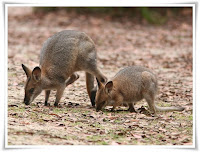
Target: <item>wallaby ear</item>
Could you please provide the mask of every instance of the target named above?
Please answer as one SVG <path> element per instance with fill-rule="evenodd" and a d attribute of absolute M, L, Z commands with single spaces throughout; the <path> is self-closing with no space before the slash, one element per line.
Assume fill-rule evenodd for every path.
<path fill-rule="evenodd" d="M 32 72 L 33 79 L 38 82 L 39 80 L 40 82 L 41 76 L 41 69 L 39 67 L 35 67 Z"/>
<path fill-rule="evenodd" d="M 111 81 L 109 81 L 105 86 L 106 93 L 110 93 L 111 89 L 112 91 L 113 86 L 113 82 Z"/>
<path fill-rule="evenodd" d="M 98 86 L 98 88 L 102 88 L 102 83 L 97 79 L 99 78 L 96 78 Z"/>
<path fill-rule="evenodd" d="M 31 73 L 31 70 L 29 68 L 22 64 L 22 67 L 25 72 L 26 76 L 29 77 L 30 77 Z"/>

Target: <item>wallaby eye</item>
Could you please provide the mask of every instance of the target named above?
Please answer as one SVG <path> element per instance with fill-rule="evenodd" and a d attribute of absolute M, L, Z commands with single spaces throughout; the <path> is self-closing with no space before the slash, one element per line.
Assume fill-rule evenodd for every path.
<path fill-rule="evenodd" d="M 31 94 L 34 92 L 34 88 L 32 88 L 29 90 L 29 94 L 30 92 Z"/>

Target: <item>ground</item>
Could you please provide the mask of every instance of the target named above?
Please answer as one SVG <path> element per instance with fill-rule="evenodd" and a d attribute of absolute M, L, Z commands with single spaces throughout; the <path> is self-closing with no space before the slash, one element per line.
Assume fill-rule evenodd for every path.
<path fill-rule="evenodd" d="M 192 38 L 192 22 L 191 11 L 186 9 L 177 16 L 172 14 L 166 24 L 162 25 L 153 25 L 149 24 L 144 20 L 141 22 L 133 22 L 133 20 L 126 18 L 118 20 L 110 18 L 109 16 L 102 16 L 86 14 L 79 14 L 72 12 L 66 12 L 62 10 L 45 14 L 34 14 L 31 8 L 9 8 L 8 11 L 8 114 L 7 124 L 8 136 L 8 145 L 108 145 L 176 145 L 192 145 L 193 141 L 193 82 L 192 47 L 193 43 Z M 96 45 L 98 56 L 98 65 L 101 71 L 110 79 L 123 67 L 131 65 L 138 65 L 145 66 L 154 70 L 158 77 L 159 87 L 159 92 L 156 99 L 156 104 L 163 106 L 181 106 L 186 108 L 181 112 L 160 112 L 157 117 L 153 116 L 148 113 L 148 107 L 146 101 L 141 101 L 136 104 L 137 113 L 131 113 L 126 111 L 127 107 L 119 107 L 117 112 L 110 112 L 110 106 L 103 112 L 97 112 L 92 107 L 86 92 L 85 80 L 85 76 L 84 72 L 79 72 L 80 78 L 74 83 L 66 88 L 61 101 L 62 108 L 55 108 L 53 105 L 55 98 L 55 91 L 50 95 L 50 107 L 44 107 L 44 93 L 37 97 L 31 105 L 27 106 L 23 104 L 24 92 L 24 86 L 26 78 L 25 74 L 21 67 L 22 63 L 32 69 L 36 66 L 38 66 L 40 50 L 44 41 L 52 35 L 65 29 L 70 29 L 82 31 L 86 33 L 92 38 Z"/>

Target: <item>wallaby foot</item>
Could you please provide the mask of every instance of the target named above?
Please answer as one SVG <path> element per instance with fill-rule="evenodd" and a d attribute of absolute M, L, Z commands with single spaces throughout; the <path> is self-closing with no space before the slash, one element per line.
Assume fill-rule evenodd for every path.
<path fill-rule="evenodd" d="M 136 114 L 136 111 L 134 107 L 133 103 L 129 103 L 129 105 L 128 103 L 129 107 L 128 111 L 132 112 L 131 113 L 135 112 Z"/>
<path fill-rule="evenodd" d="M 58 108 L 62 108 L 63 107 L 59 104 L 55 102 L 54 105 L 54 106 Z"/>
<path fill-rule="evenodd" d="M 54 105 L 56 107 L 58 107 L 58 103 L 55 102 Z"/>
<path fill-rule="evenodd" d="M 44 105 L 46 106 L 50 106 L 50 102 L 49 104 L 48 101 L 47 102 L 46 100 Z"/>
<path fill-rule="evenodd" d="M 151 116 L 154 117 L 158 117 L 157 113 L 152 113 Z"/>
<path fill-rule="evenodd" d="M 115 112 L 115 108 L 114 106 L 111 110 L 111 112 Z"/>
<path fill-rule="evenodd" d="M 63 94 L 65 87 L 65 85 L 61 86 L 60 87 L 57 91 L 56 96 L 56 100 L 54 104 L 55 108 L 56 107 L 60 106 L 58 104 Z"/>
<path fill-rule="evenodd" d="M 45 104 L 43 105 L 48 106 L 50 106 L 50 104 L 48 104 L 49 94 L 50 96 L 50 90 L 45 90 Z"/>

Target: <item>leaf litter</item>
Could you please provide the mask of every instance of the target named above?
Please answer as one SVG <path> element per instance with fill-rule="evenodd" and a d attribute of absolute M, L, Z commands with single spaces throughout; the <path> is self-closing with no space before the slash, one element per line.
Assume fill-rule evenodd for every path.
<path fill-rule="evenodd" d="M 40 17 L 32 13 L 31 8 L 21 8 L 13 7 L 8 9 L 8 145 L 94 145 L 92 144 L 102 145 L 192 145 L 193 141 L 193 78 L 192 70 L 193 66 L 192 45 L 192 22 L 191 16 L 185 20 L 178 20 L 172 17 L 167 24 L 160 26 L 155 26 L 133 22 L 129 19 L 122 23 L 108 19 L 98 18 L 94 16 L 81 15 L 74 13 L 68 13 L 61 11 L 45 14 Z M 44 107 L 44 93 L 39 96 L 30 106 L 23 105 L 24 91 L 25 75 L 21 67 L 22 62 L 32 69 L 39 64 L 39 52 L 44 41 L 51 35 L 65 29 L 72 29 L 86 32 L 94 41 L 96 45 L 98 53 L 98 64 L 101 70 L 109 79 L 115 75 L 120 69 L 126 66 L 136 65 L 140 65 L 148 67 L 152 69 L 157 73 L 159 82 L 159 92 L 155 103 L 161 106 L 184 106 L 185 110 L 181 112 L 167 112 L 159 113 L 156 117 L 150 114 L 146 102 L 142 101 L 135 105 L 136 113 L 129 113 L 126 107 L 119 107 L 118 111 L 112 113 L 108 107 L 104 112 L 97 112 L 92 108 L 86 91 L 85 82 L 85 76 L 83 72 L 79 72 L 80 78 L 75 83 L 67 87 L 60 103 L 63 108 L 56 108 L 52 106 L 55 99 L 55 91 L 52 92 L 49 100 L 50 106 Z"/>

